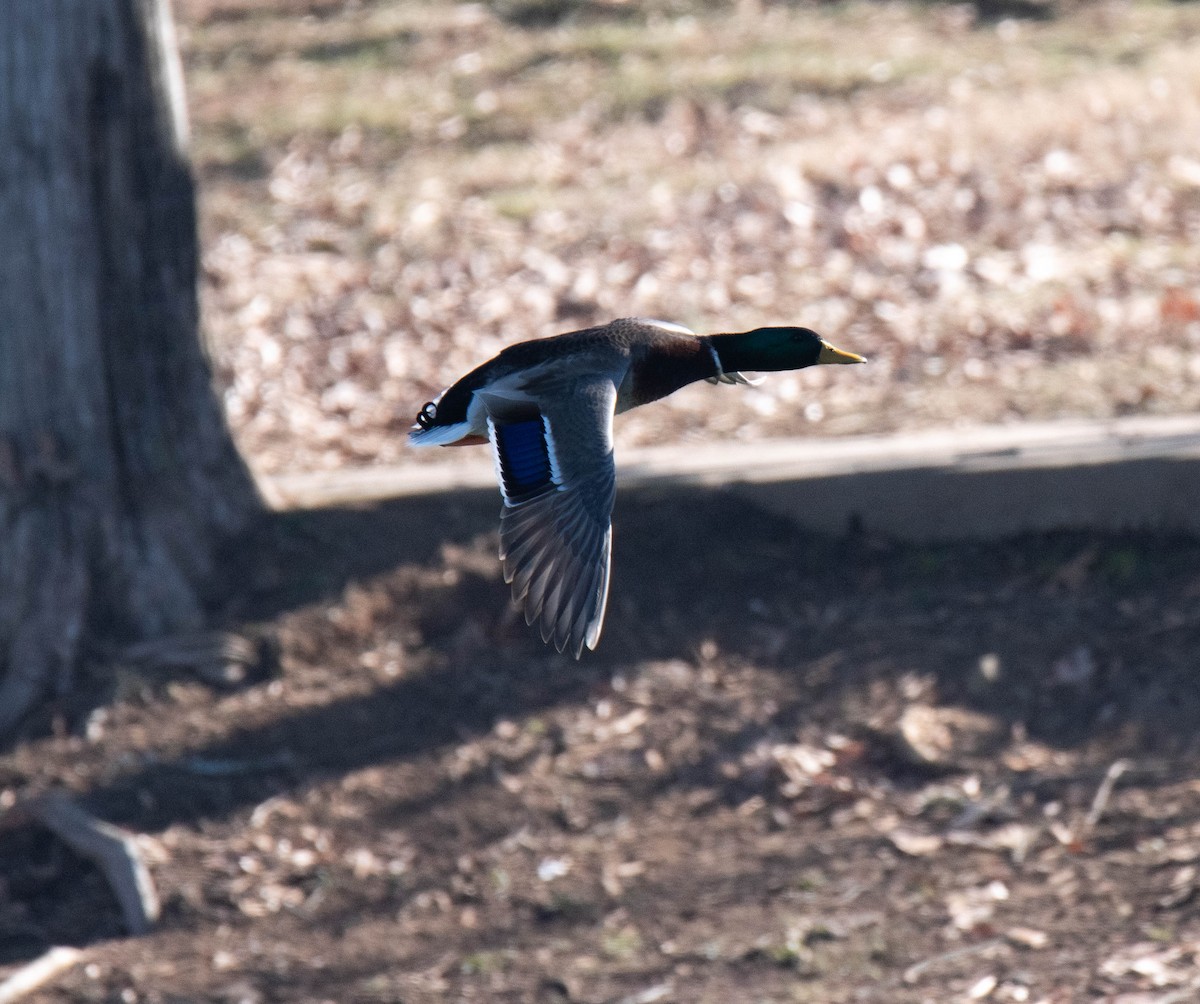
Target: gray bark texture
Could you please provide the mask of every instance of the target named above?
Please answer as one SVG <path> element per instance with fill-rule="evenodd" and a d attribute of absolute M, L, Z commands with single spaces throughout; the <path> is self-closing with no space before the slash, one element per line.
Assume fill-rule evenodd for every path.
<path fill-rule="evenodd" d="M 196 221 L 193 183 L 186 159 L 180 80 L 167 0 L 10 0 L 0 3 L 0 741 L 37 702 L 70 686 L 84 637 L 148 637 L 197 627 L 202 619 L 202 583 L 212 580 L 218 545 L 247 526 L 260 508 L 257 492 L 227 433 L 198 330 Z"/>

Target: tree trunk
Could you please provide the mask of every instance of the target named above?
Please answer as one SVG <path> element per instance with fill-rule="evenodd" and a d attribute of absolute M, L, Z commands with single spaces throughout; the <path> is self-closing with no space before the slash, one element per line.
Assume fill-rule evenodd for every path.
<path fill-rule="evenodd" d="M 181 79 L 167 0 L 21 0 L 0 3 L 0 738 L 40 699 L 70 686 L 81 640 L 88 635 L 144 637 L 197 627 L 203 616 L 202 586 L 212 576 L 218 544 L 247 525 L 261 505 L 225 427 L 198 330 L 196 228 L 193 185 L 186 160 Z"/>

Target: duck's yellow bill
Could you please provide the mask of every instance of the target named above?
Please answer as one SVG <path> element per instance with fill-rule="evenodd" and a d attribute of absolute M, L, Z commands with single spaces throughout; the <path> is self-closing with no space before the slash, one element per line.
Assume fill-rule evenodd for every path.
<path fill-rule="evenodd" d="M 868 360 L 864 357 L 855 353 L 840 350 L 827 343 L 822 343 L 817 360 L 818 364 L 841 364 L 864 363 Z"/>

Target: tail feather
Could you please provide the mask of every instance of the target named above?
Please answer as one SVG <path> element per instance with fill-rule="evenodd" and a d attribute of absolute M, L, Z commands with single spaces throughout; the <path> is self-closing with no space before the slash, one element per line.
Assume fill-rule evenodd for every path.
<path fill-rule="evenodd" d="M 415 427 L 409 431 L 409 445 L 416 447 L 443 446 L 452 445 L 461 441 L 470 436 L 472 431 L 468 423 L 464 421 L 459 423 L 444 425 L 432 425 L 425 428 Z"/>

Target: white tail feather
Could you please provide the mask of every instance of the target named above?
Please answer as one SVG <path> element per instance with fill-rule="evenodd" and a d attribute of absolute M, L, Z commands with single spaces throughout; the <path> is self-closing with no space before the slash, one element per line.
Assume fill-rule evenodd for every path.
<path fill-rule="evenodd" d="M 471 428 L 468 422 L 462 422 L 443 426 L 432 426 L 428 428 L 413 428 L 409 433 L 409 446 L 418 447 L 444 446 L 458 442 L 471 434 Z"/>

